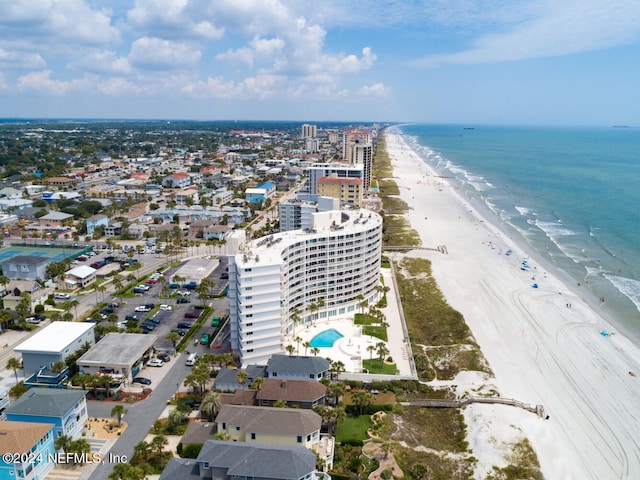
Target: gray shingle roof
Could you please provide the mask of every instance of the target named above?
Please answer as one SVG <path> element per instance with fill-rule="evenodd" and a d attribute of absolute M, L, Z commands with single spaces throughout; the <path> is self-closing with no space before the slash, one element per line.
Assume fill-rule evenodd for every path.
<path fill-rule="evenodd" d="M 87 392 L 82 390 L 41 389 L 30 389 L 17 400 L 11 404 L 4 412 L 8 414 L 19 414 L 39 416 L 62 417 L 80 401 L 84 398 Z"/>
<path fill-rule="evenodd" d="M 236 475 L 243 477 L 255 476 L 261 478 L 284 479 L 294 479 L 301 478 L 310 473 L 315 471 L 316 461 L 316 454 L 303 447 L 236 443 L 212 440 L 205 442 L 197 460 L 206 461 L 213 466 L 228 468 L 228 476 Z"/>
<path fill-rule="evenodd" d="M 322 420 L 320 415 L 309 409 L 297 409 L 234 405 L 222 405 L 216 419 L 216 423 L 225 423 L 232 426 L 239 426 L 246 432 L 266 434 L 307 435 L 320 430 Z"/>
<path fill-rule="evenodd" d="M 288 379 L 284 380 L 276 378 L 267 378 L 255 397 L 260 400 L 281 400 L 295 402 L 313 402 L 325 397 L 327 388 L 320 382 L 313 380 L 300 380 Z"/>
<path fill-rule="evenodd" d="M 308 374 L 312 374 L 316 375 L 328 371 L 330 366 L 329 361 L 325 358 L 313 356 L 292 356 L 281 354 L 271 355 L 268 364 L 267 370 L 270 374 L 273 372 L 295 374 L 301 375 Z"/>
<path fill-rule="evenodd" d="M 3 262 L 2 261 L 2 265 L 16 264 L 39 265 L 43 263 L 51 262 L 49 258 L 40 256 L 32 255 L 19 255 L 11 258 Z"/>

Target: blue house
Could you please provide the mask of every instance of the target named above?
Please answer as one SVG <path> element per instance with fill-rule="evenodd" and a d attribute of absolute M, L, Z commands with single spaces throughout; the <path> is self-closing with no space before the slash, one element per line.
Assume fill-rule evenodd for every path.
<path fill-rule="evenodd" d="M 99 226 L 107 227 L 109 223 L 109 218 L 105 215 L 98 214 L 90 217 L 86 220 L 87 235 L 93 235 L 95 228 Z"/>
<path fill-rule="evenodd" d="M 56 464 L 51 459 L 54 454 L 54 445 L 53 424 L 43 423 L 8 421 L 1 421 L 0 426 L 0 452 L 14 454 L 14 458 L 10 459 L 5 454 L 0 457 L 0 480 L 11 480 L 22 479 L 37 480 L 44 479 Z"/>
<path fill-rule="evenodd" d="M 53 424 L 54 439 L 66 434 L 74 440 L 80 438 L 83 428 L 88 419 L 86 400 L 86 390 L 69 390 L 36 388 L 28 391 L 6 408 L 5 414 L 8 421 Z"/>
<path fill-rule="evenodd" d="M 247 188 L 245 191 L 245 200 L 254 204 L 258 204 L 271 197 L 276 191 L 276 187 L 273 183 L 269 182 L 265 182 L 254 188 Z"/>

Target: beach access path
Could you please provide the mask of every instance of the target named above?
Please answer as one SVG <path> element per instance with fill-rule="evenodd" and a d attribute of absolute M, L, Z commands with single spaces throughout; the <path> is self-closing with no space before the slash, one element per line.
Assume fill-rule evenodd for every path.
<path fill-rule="evenodd" d="M 431 259 L 435 279 L 449 303 L 463 315 L 495 375 L 489 380 L 497 389 L 500 396 L 543 405 L 550 419 L 545 420 L 524 411 L 506 406 L 472 405 L 465 407 L 464 412 L 468 425 L 468 441 L 477 459 L 476 478 L 485 478 L 492 465 L 507 465 L 495 454 L 499 440 L 516 441 L 518 436 L 528 438 L 537 453 L 545 479 L 640 479 L 640 380 L 629 373 L 640 372 L 640 349 L 605 321 L 603 314 L 583 300 L 579 287 L 560 282 L 561 272 L 548 271 L 527 250 L 525 245 L 519 245 L 492 224 L 489 217 L 466 202 L 447 178 L 440 177 L 395 133 L 386 131 L 388 151 L 402 198 L 411 206 L 406 215 L 425 246 L 447 245 L 447 254 L 424 250 L 414 250 L 408 255 Z M 604 337 L 600 332 L 605 329 L 615 334 Z M 530 268 L 522 270 L 524 259 Z"/>

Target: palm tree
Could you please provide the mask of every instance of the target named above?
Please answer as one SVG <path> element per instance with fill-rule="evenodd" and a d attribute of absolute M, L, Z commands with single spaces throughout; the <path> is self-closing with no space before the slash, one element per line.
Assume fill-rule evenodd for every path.
<path fill-rule="evenodd" d="M 292 320 L 293 326 L 293 334 L 295 337 L 295 330 L 296 326 L 300 321 L 301 319 L 299 310 L 296 308 L 291 312 L 290 317 L 291 322 Z"/>
<path fill-rule="evenodd" d="M 209 421 L 213 421 L 221 405 L 221 395 L 217 392 L 211 392 L 204 398 L 201 404 L 200 409 L 201 412 L 206 415 Z"/>
<path fill-rule="evenodd" d="M 174 351 L 176 350 L 176 346 L 181 339 L 181 336 L 176 332 L 170 332 L 165 338 L 166 338 L 166 340 L 170 341 L 173 347 Z"/>
<path fill-rule="evenodd" d="M 365 390 L 359 390 L 352 394 L 351 398 L 353 403 L 359 411 L 359 415 L 363 414 L 365 408 L 372 404 L 373 399 L 373 395 Z"/>
<path fill-rule="evenodd" d="M 370 353 L 370 362 L 372 362 L 372 357 L 373 353 L 376 349 L 377 348 L 373 345 L 369 345 L 367 348 L 367 349 Z"/>
<path fill-rule="evenodd" d="M 62 450 L 65 454 L 67 454 L 71 445 L 72 439 L 71 437 L 66 435 L 62 435 L 56 439 L 55 438 L 54 447 L 56 451 Z"/>
<path fill-rule="evenodd" d="M 286 346 L 285 349 L 289 354 L 291 356 L 293 356 L 293 354 L 295 351 L 295 347 L 292 345 L 290 344 Z"/>
<path fill-rule="evenodd" d="M 74 309 L 75 315 L 75 319 L 76 321 L 78 320 L 77 309 L 78 304 L 79 306 L 79 301 L 75 299 L 73 300 L 71 300 L 66 303 L 67 306 L 67 310 L 71 309 L 73 307 Z"/>
<path fill-rule="evenodd" d="M 81 438 L 71 441 L 68 447 L 68 452 L 73 454 L 73 463 L 84 463 L 83 460 L 89 458 L 89 454 L 91 451 L 91 446 L 88 441 L 83 438 Z"/>
<path fill-rule="evenodd" d="M 243 398 L 243 405 L 245 402 L 245 394 L 244 385 L 247 383 L 248 379 L 248 375 L 246 371 L 245 370 L 241 370 L 237 372 L 236 381 L 242 386 Z"/>
<path fill-rule="evenodd" d="M 16 380 L 16 385 L 19 383 L 17 374 L 17 370 L 21 368 L 22 368 L 20 361 L 17 358 L 13 357 L 7 361 L 6 368 L 8 370 L 13 370 Z"/>
<path fill-rule="evenodd" d="M 317 303 L 314 302 L 310 304 L 309 303 L 308 308 L 311 313 L 312 319 L 312 323 L 314 314 L 318 311 L 318 307 L 319 308 Z"/>
<path fill-rule="evenodd" d="M 162 452 L 165 446 L 169 443 L 167 438 L 163 435 L 156 435 L 152 440 L 150 446 L 151 450 L 157 454 L 163 453 Z"/>
<path fill-rule="evenodd" d="M 310 341 L 305 341 L 303 345 L 305 349 L 305 356 L 307 356 L 307 351 L 311 346 L 311 345 Z"/>
<path fill-rule="evenodd" d="M 311 349 L 311 353 L 315 356 L 317 356 L 320 351 L 321 350 L 317 347 L 312 347 Z"/>
<path fill-rule="evenodd" d="M 141 463 L 147 463 L 151 452 L 151 448 L 150 444 L 145 441 L 142 441 L 134 446 L 134 455 L 137 461 Z M 128 478 L 127 476 L 122 478 Z"/>
<path fill-rule="evenodd" d="M 377 352 L 380 360 L 380 367 L 382 367 L 383 362 L 384 358 L 389 352 L 384 342 L 378 342 L 376 345 Z"/>
<path fill-rule="evenodd" d="M 128 413 L 128 410 L 122 405 L 117 405 L 112 408 L 110 415 L 111 417 L 115 417 L 118 423 L 118 428 L 122 427 L 121 426 L 122 417 Z"/>
<path fill-rule="evenodd" d="M 264 378 L 262 377 L 258 377 L 253 380 L 252 387 L 259 391 L 260 391 L 264 383 Z"/>
<path fill-rule="evenodd" d="M 298 356 L 300 352 L 299 351 L 300 343 L 301 343 L 303 339 L 301 337 L 297 336 L 294 339 L 294 340 L 297 344 L 297 348 Z"/>

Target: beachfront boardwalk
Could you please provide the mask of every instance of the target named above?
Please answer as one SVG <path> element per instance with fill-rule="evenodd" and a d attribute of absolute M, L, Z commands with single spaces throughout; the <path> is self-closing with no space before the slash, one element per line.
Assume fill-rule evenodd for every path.
<path fill-rule="evenodd" d="M 473 403 L 498 404 L 511 405 L 534 413 L 541 418 L 546 418 L 544 407 L 541 405 L 534 405 L 526 404 L 517 400 L 498 397 L 479 397 L 473 396 L 464 399 L 458 400 L 426 399 L 407 402 L 401 402 L 402 405 L 409 406 L 420 406 L 434 408 L 458 408 Z"/>
<path fill-rule="evenodd" d="M 448 254 L 447 246 L 443 245 L 440 245 L 436 247 L 412 246 L 406 245 L 408 246 L 383 246 L 382 249 L 384 251 L 398 251 L 421 250 L 425 250 L 436 251 L 444 254 Z"/>

